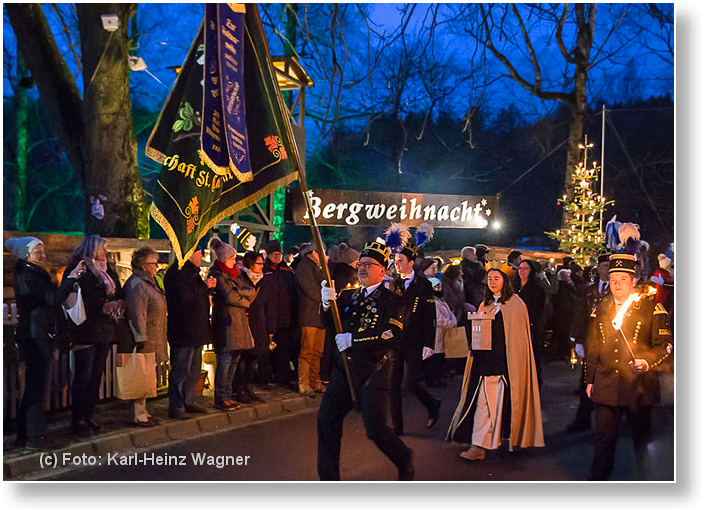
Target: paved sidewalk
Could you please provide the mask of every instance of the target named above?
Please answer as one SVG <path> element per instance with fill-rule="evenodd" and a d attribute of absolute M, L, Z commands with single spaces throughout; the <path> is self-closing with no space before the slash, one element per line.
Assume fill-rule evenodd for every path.
<path fill-rule="evenodd" d="M 213 408 L 213 390 L 205 389 L 202 397 L 198 398 L 198 404 L 208 409 L 206 414 L 190 414 L 191 418 L 183 420 L 168 418 L 168 397 L 164 396 L 148 401 L 147 408 L 152 415 L 159 419 L 160 424 L 151 428 L 141 428 L 128 423 L 129 402 L 117 400 L 105 402 L 97 406 L 95 418 L 103 427 L 101 431 L 88 438 L 77 437 L 71 433 L 70 425 L 71 419 L 70 409 L 49 414 L 45 443 L 41 449 L 18 448 L 14 443 L 15 435 L 4 429 L 3 444 L 3 480 L 14 480 L 47 468 L 45 461 L 48 452 L 60 461 L 64 453 L 69 453 L 71 457 L 83 455 L 104 455 L 196 436 L 203 433 L 226 429 L 266 419 L 277 418 L 319 407 L 322 398 L 320 394 L 313 398 L 304 397 L 293 391 L 271 384 L 270 390 L 255 390 L 256 394 L 263 398 L 264 402 L 249 404 L 231 412 L 223 412 Z"/>

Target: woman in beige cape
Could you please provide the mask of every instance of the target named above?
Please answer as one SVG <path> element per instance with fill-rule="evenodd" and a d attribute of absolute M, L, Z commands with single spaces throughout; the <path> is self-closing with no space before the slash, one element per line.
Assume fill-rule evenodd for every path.
<path fill-rule="evenodd" d="M 493 313 L 495 317 L 492 323 L 492 351 L 476 351 L 470 350 L 465 368 L 460 399 L 445 440 L 471 444 L 471 448 L 460 455 L 469 460 L 485 459 L 485 449 L 498 449 L 503 438 L 509 440 L 509 449 L 544 446 L 539 390 L 530 334 L 529 318 L 525 304 L 513 291 L 509 280 L 501 270 L 491 268 L 487 274 L 487 285 L 484 301 L 478 310 Z"/>

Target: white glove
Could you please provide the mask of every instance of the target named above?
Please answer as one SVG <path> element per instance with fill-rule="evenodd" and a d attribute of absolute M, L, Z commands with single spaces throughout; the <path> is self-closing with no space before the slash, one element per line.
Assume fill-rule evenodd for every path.
<path fill-rule="evenodd" d="M 580 358 L 584 358 L 585 354 L 584 353 L 584 346 L 581 344 L 577 344 L 575 345 L 575 349 L 576 355 Z"/>
<path fill-rule="evenodd" d="M 425 360 L 429 358 L 434 354 L 433 349 L 432 349 L 428 347 L 423 347 L 422 356 L 422 360 Z"/>
<path fill-rule="evenodd" d="M 331 301 L 336 300 L 337 296 L 336 292 L 333 286 L 333 281 L 332 286 L 328 286 L 326 279 L 322 281 L 321 291 L 322 305 L 325 310 L 329 308 Z"/>
<path fill-rule="evenodd" d="M 352 333 L 340 333 L 335 336 L 335 341 L 337 345 L 339 352 L 342 352 L 346 350 L 351 347 L 352 343 Z"/>

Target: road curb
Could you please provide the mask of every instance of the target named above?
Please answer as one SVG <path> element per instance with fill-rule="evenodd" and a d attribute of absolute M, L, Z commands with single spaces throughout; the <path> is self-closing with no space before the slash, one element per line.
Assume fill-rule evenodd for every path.
<path fill-rule="evenodd" d="M 321 398 L 310 398 L 298 396 L 278 401 L 271 401 L 241 408 L 232 412 L 220 412 L 204 414 L 185 420 L 173 420 L 151 428 L 134 430 L 126 428 L 106 435 L 84 440 L 53 451 L 36 451 L 3 460 L 3 480 L 13 480 L 52 468 L 42 464 L 42 458 L 49 454 L 62 460 L 65 452 L 72 457 L 83 456 L 104 456 L 125 451 L 132 448 L 142 448 L 187 438 L 193 438 L 200 434 L 227 429 L 266 420 L 270 420 L 308 411 L 319 406 Z"/>

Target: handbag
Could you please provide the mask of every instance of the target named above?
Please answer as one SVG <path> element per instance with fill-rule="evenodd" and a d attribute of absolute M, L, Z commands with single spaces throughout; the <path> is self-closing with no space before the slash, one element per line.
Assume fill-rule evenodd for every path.
<path fill-rule="evenodd" d="M 461 326 L 444 330 L 444 342 L 445 358 L 466 358 L 468 355 L 468 347 L 466 331 L 464 326 Z"/>
<path fill-rule="evenodd" d="M 153 352 L 146 353 L 138 352 L 117 354 L 116 359 L 116 388 L 115 393 L 117 398 L 124 400 L 148 398 L 157 396 L 155 353 Z"/>
<path fill-rule="evenodd" d="M 72 292 L 62 305 L 66 318 L 71 320 L 76 325 L 80 325 L 86 321 L 86 313 L 82 295 L 81 287 L 78 285 L 77 292 Z"/>

